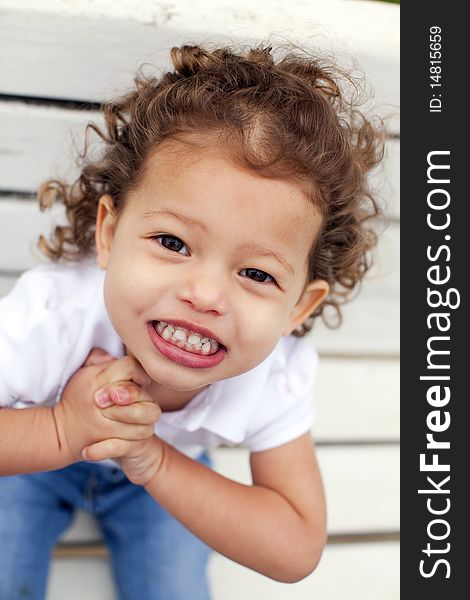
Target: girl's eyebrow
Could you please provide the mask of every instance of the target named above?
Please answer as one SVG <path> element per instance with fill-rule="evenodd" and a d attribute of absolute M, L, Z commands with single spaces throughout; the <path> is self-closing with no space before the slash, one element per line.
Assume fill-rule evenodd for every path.
<path fill-rule="evenodd" d="M 292 275 L 295 276 L 295 271 L 291 264 L 287 260 L 282 254 L 271 249 L 269 249 L 254 242 L 253 242 L 243 247 L 243 249 L 250 253 L 256 254 L 258 256 L 263 256 L 272 257 L 287 271 Z"/>
<path fill-rule="evenodd" d="M 255 254 L 259 256 L 265 256 L 274 258 L 287 272 L 294 276 L 295 276 L 295 272 L 292 266 L 282 254 L 271 249 L 265 247 L 254 242 L 252 242 L 242 247 L 244 251 Z M 203 231 L 207 231 L 206 226 L 201 222 L 193 218 L 168 209 L 155 209 L 150 211 L 146 211 L 143 216 L 145 217 L 164 216 L 168 216 L 174 218 L 187 224 L 187 225 L 200 227 Z"/>
<path fill-rule="evenodd" d="M 146 211 L 143 216 L 145 217 L 164 216 L 168 216 L 174 218 L 187 224 L 187 225 L 200 227 L 204 232 L 206 229 L 205 225 L 201 222 L 188 216 L 173 211 L 168 209 L 155 209 L 150 211 Z"/>

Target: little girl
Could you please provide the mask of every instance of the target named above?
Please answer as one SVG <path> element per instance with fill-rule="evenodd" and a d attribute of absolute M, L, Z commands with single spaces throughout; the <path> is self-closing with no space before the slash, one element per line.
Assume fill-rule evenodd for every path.
<path fill-rule="evenodd" d="M 0 478 L 0 598 L 43 598 L 51 550 L 78 506 L 95 513 L 108 543 L 120 598 L 143 600 L 208 599 L 205 570 L 210 548 L 279 581 L 294 582 L 308 575 L 318 563 L 326 538 L 324 495 L 310 432 L 313 419 L 312 394 L 317 357 L 309 341 L 301 339 L 328 306 L 337 312 L 368 269 L 375 236 L 366 223 L 380 211 L 367 186 L 366 174 L 382 157 L 382 136 L 343 95 L 338 71 L 305 54 L 288 54 L 276 60 L 268 46 L 238 54 L 230 50 L 183 46 L 171 51 L 174 69 L 159 78 L 136 78 L 134 91 L 104 106 L 105 129 L 89 125 L 105 142 L 101 158 L 87 161 L 75 185 L 48 181 L 39 196 L 44 208 L 56 191 L 67 208 L 68 225 L 57 227 L 51 240 L 40 243 L 52 262 L 25 273 L 0 305 L 0 417 L 1 437 Z M 206 450 L 221 445 L 243 445 L 249 449 L 253 485 L 241 485 L 212 471 Z"/>

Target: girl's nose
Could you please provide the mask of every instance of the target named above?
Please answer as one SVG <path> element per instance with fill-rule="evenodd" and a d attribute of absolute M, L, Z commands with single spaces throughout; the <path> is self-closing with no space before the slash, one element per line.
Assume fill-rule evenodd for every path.
<path fill-rule="evenodd" d="M 192 269 L 191 276 L 179 282 L 178 288 L 176 293 L 179 300 L 191 305 L 194 310 L 198 312 L 211 312 L 215 314 L 222 315 L 227 313 L 228 303 L 228 284 L 225 278 L 218 273 Z"/>

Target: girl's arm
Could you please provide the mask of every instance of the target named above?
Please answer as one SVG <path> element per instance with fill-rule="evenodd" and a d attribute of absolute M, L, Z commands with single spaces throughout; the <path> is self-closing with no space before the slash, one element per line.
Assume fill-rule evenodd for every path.
<path fill-rule="evenodd" d="M 34 407 L 21 409 L 0 408 L 0 476 L 59 469 L 82 459 L 82 449 L 89 444 L 108 438 L 119 438 L 123 440 L 143 440 L 153 437 L 154 424 L 158 419 L 161 411 L 150 396 L 140 386 L 148 383 L 149 379 L 138 362 L 129 357 L 103 362 L 93 362 L 93 353 L 89 354 L 85 367 L 76 372 L 65 388 L 59 403 L 53 407 Z M 98 395 L 107 402 L 98 405 Z"/>
<path fill-rule="evenodd" d="M 196 535 L 215 550 L 231 559 L 274 579 L 285 582 L 298 581 L 312 572 L 319 560 L 326 540 L 326 521 L 323 489 L 313 446 L 309 433 L 291 442 L 269 451 L 251 453 L 251 464 L 254 485 L 247 486 L 225 478 L 179 452 L 157 438 L 145 443 L 146 449 L 144 453 L 130 457 L 131 452 L 122 458 L 122 465 L 127 475 L 146 457 L 146 467 L 140 470 L 144 478 L 140 482 L 154 499 Z M 88 448 L 88 457 L 97 460 L 117 455 L 119 448 L 131 447 L 109 440 Z M 151 474 L 147 480 L 143 473 Z M 139 474 L 134 482 L 139 483 Z"/>
<path fill-rule="evenodd" d="M 62 468 L 73 462 L 66 447 L 60 445 L 53 411 L 53 407 L 34 407 L 23 409 L 0 408 L 0 476 L 31 472 L 44 471 Z"/>

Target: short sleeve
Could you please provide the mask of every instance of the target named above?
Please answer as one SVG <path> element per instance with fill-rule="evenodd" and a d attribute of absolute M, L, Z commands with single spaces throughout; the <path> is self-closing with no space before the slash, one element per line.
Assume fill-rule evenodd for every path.
<path fill-rule="evenodd" d="M 252 452 L 267 450 L 289 442 L 311 430 L 315 415 L 314 400 L 314 386 L 318 363 L 318 356 L 312 344 L 307 340 L 296 338 L 288 338 L 285 360 L 279 361 L 268 378 L 258 405 L 250 424 L 244 444 Z"/>
<path fill-rule="evenodd" d="M 19 407 L 53 401 L 60 381 L 64 363 L 70 350 L 70 342 L 58 305 L 54 279 L 48 276 L 48 270 L 39 267 L 23 274 L 18 280 L 12 291 L 0 300 L 0 407 Z"/>

